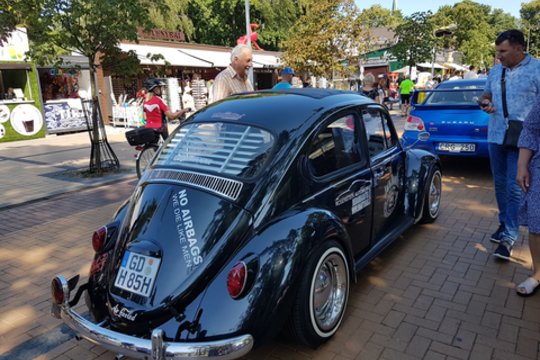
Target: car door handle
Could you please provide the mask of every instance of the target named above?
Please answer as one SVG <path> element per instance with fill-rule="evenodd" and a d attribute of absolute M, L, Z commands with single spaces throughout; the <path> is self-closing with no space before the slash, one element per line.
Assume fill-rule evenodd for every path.
<path fill-rule="evenodd" d="M 356 180 L 351 183 L 348 189 L 350 191 L 356 191 L 361 187 L 365 185 L 370 185 L 371 183 L 371 181 L 370 180 L 358 179 L 360 180 Z"/>
<path fill-rule="evenodd" d="M 379 178 L 383 176 L 386 172 L 383 168 L 379 168 L 374 171 L 374 176 L 375 178 Z"/>

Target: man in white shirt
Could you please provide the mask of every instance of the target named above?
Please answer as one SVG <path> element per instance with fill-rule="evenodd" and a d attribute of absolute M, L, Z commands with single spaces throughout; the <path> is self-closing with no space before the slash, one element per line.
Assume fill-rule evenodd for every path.
<path fill-rule="evenodd" d="M 463 78 L 466 79 L 474 79 L 478 78 L 478 75 L 475 66 L 471 65 L 469 68 L 469 71 L 464 74 Z"/>

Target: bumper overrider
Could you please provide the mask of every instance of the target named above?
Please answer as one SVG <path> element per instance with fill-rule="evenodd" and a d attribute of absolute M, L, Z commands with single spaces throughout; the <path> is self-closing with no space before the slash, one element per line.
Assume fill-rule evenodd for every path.
<path fill-rule="evenodd" d="M 104 327 L 105 322 L 97 324 L 85 318 L 72 309 L 80 297 L 80 292 L 76 295 L 74 301 L 69 302 L 70 292 L 76 285 L 78 276 L 67 281 L 62 275 L 54 277 L 52 284 L 52 315 L 56 318 L 61 319 L 80 337 L 113 352 L 134 358 L 159 360 L 172 359 L 218 359 L 222 360 L 235 359 L 245 355 L 252 349 L 254 341 L 250 334 L 222 340 L 203 342 L 170 342 L 164 341 L 164 333 L 162 329 L 157 328 L 152 331 L 151 339 L 143 339 L 114 331 Z"/>

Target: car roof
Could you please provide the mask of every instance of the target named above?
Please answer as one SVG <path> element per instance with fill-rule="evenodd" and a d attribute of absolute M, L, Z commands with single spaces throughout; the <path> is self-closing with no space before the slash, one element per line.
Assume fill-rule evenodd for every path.
<path fill-rule="evenodd" d="M 487 78 L 479 78 L 477 79 L 464 79 L 448 80 L 441 83 L 436 88 L 445 89 L 443 88 L 462 87 L 475 86 L 479 87 L 483 87 L 483 85 L 485 85 Z"/>
<path fill-rule="evenodd" d="M 326 112 L 330 113 L 351 105 L 375 104 L 375 102 L 359 93 L 332 89 L 304 88 L 265 90 L 243 93 L 231 96 L 221 101 L 210 104 L 195 114 L 191 119 L 196 122 L 232 121 L 251 125 L 268 129 L 275 133 L 280 133 L 284 131 L 290 132 L 303 128 L 309 127 Z"/>

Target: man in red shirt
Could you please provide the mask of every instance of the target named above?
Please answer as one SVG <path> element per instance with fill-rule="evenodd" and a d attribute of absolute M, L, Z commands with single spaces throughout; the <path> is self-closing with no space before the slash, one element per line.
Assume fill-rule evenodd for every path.
<path fill-rule="evenodd" d="M 173 113 L 169 109 L 165 103 L 161 98 L 163 83 L 158 79 L 154 78 L 150 78 L 144 81 L 144 87 L 146 88 L 147 92 L 145 99 L 143 103 L 144 115 L 146 122 L 145 127 L 154 129 L 160 133 L 165 141 L 169 136 L 167 124 L 167 118 L 171 120 L 177 119 L 192 110 L 189 108 L 183 109 Z"/>

